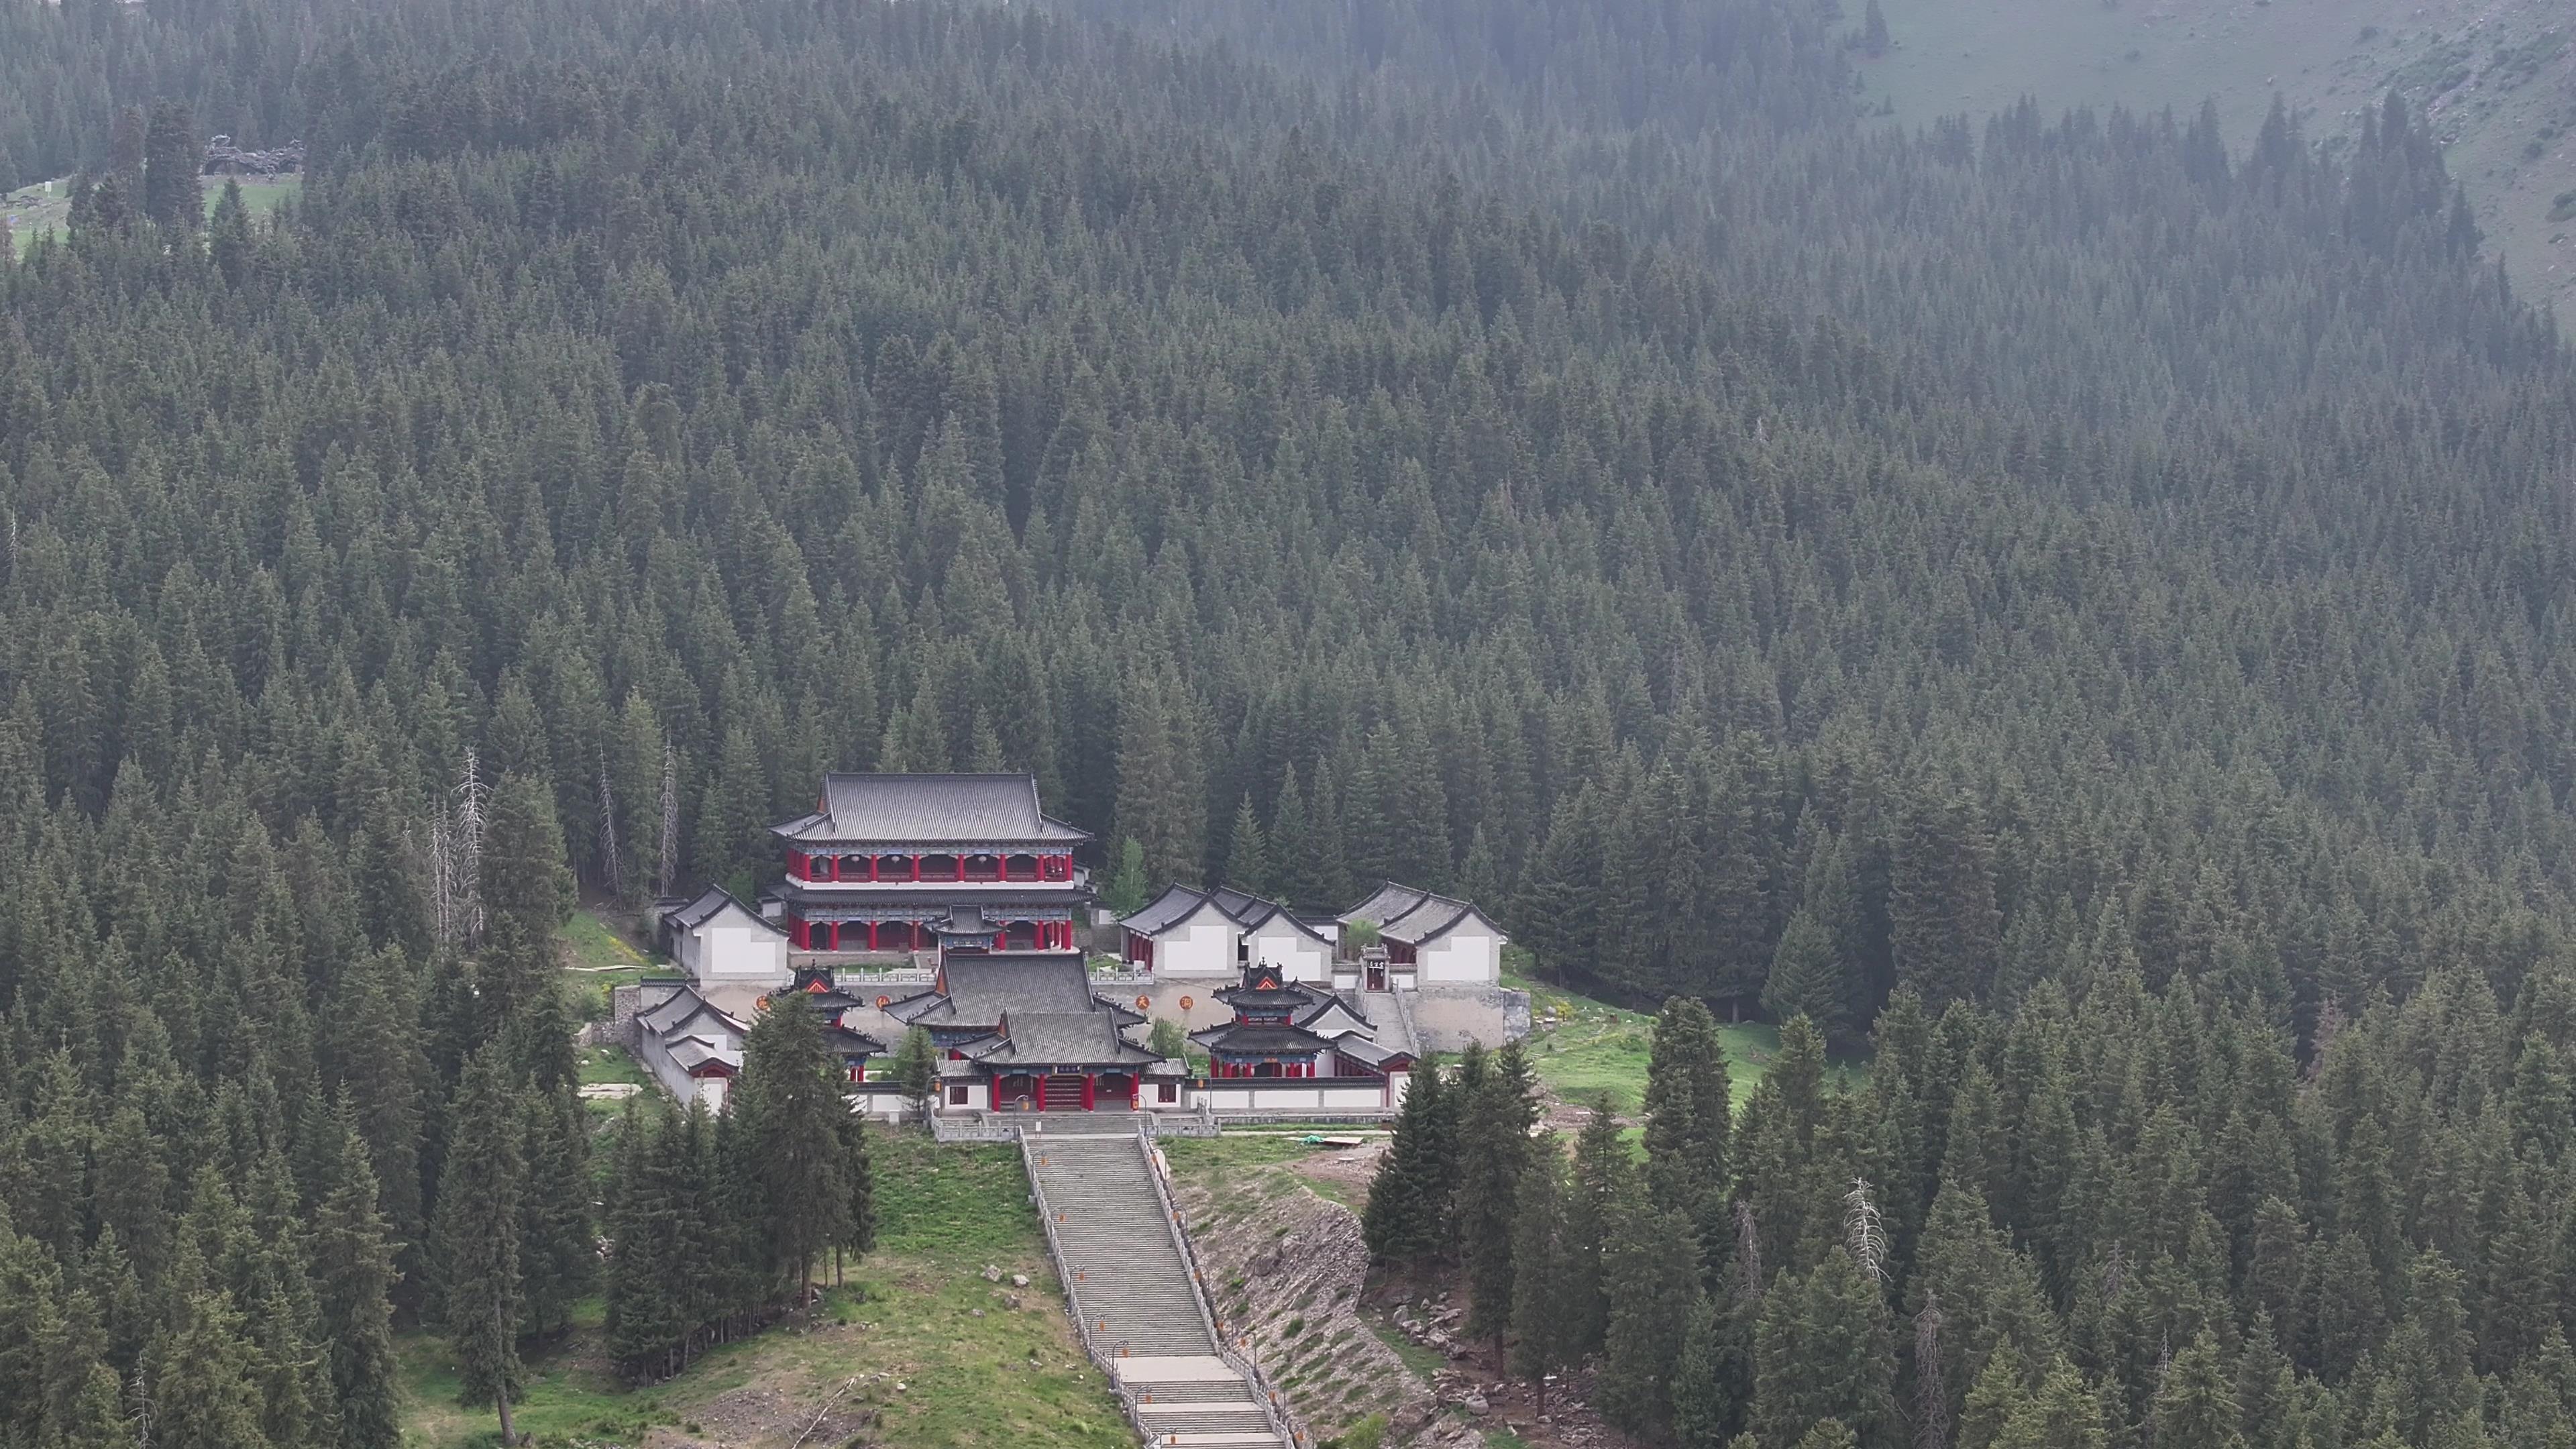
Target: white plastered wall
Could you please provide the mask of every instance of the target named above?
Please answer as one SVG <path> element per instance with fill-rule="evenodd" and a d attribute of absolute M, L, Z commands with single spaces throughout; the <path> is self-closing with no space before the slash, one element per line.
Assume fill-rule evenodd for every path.
<path fill-rule="evenodd" d="M 1250 933 L 1250 961 L 1269 965 L 1279 970 L 1288 980 L 1303 983 L 1323 983 L 1329 980 L 1332 966 L 1330 948 L 1299 930 L 1287 921 L 1274 917 Z"/>
<path fill-rule="evenodd" d="M 1492 985 L 1499 980 L 1500 938 L 1471 919 L 1417 950 L 1417 981 L 1421 984 L 1453 984 Z"/>
<path fill-rule="evenodd" d="M 1238 974 L 1234 951 L 1237 930 L 1232 921 L 1214 909 L 1202 908 L 1155 939 L 1153 969 L 1157 977 L 1226 977 Z"/>

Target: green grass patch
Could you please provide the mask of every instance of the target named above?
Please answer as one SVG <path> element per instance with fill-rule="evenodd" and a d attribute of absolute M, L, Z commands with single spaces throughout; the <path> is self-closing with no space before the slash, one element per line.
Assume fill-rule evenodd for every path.
<path fill-rule="evenodd" d="M 1425 1383 L 1432 1382 L 1436 1374 L 1448 1366 L 1449 1361 L 1444 1354 L 1414 1342 L 1399 1332 L 1371 1316 L 1365 1320 L 1371 1332 L 1402 1361 L 1408 1370 Z"/>
<path fill-rule="evenodd" d="M 69 197 L 72 178 L 66 177 L 0 194 L 0 217 L 8 218 L 21 253 L 31 248 L 39 235 L 67 230 L 69 222 Z M 304 179 L 298 175 L 270 179 L 246 178 L 240 179 L 246 209 L 254 221 L 265 218 L 282 204 L 300 196 Z M 219 202 L 226 177 L 202 177 L 203 206 L 209 219 Z"/>
<path fill-rule="evenodd" d="M 598 912 L 586 908 L 577 911 L 557 933 L 558 949 L 569 987 L 575 994 L 575 1005 L 585 1020 L 609 1020 L 611 994 L 616 987 L 635 985 L 653 964 L 653 960 L 624 937 Z"/>
<path fill-rule="evenodd" d="M 579 1084 L 586 1086 L 600 1084 L 630 1084 L 642 1089 L 641 1095 L 653 1091 L 653 1082 L 646 1070 L 623 1048 L 612 1044 L 578 1048 Z M 583 1104 L 595 1122 L 604 1122 L 617 1116 L 624 1110 L 625 1101 L 602 1098 L 586 1098 Z"/>
<path fill-rule="evenodd" d="M 1106 1383 L 1075 1342 L 1014 1149 L 997 1146 L 942 1146 L 919 1134 L 872 1131 L 881 1246 L 829 1293 L 803 1332 L 784 1326 L 711 1352 L 676 1379 L 639 1391 L 615 1383 L 599 1353 L 600 1305 L 588 1304 L 569 1340 L 535 1360 L 517 1424 L 542 1446 L 637 1445 L 650 1425 L 741 1424 L 747 1414 L 790 1426 L 759 1437 L 783 1443 L 854 1373 L 886 1375 L 852 1390 L 843 1407 L 876 1415 L 863 1440 L 915 1449 L 1002 1449 L 1037 1444 L 1084 1449 L 1124 1449 L 1135 1442 Z M 407 1444 L 430 1449 L 476 1449 L 498 1441 L 490 1410 L 461 1410 L 444 1343 L 413 1333 L 402 1340 Z M 986 1263 L 1033 1280 L 1025 1291 L 983 1280 Z"/>
<path fill-rule="evenodd" d="M 1534 1031 L 1523 1047 L 1541 1080 L 1562 1100 L 1587 1104 L 1607 1094 L 1614 1111 L 1629 1115 L 1642 1109 L 1654 1020 L 1653 1016 L 1616 1007 L 1532 980 L 1507 976 L 1504 984 L 1531 992 Z M 1778 1028 L 1764 1023 L 1721 1025 L 1720 1034 L 1729 1062 L 1732 1099 L 1739 1109 L 1761 1079 L 1778 1050 Z"/>

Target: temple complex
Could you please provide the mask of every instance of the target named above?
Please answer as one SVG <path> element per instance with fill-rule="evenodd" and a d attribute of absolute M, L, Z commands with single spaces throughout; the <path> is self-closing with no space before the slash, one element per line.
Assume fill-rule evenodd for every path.
<path fill-rule="evenodd" d="M 1366 1117 L 1394 1112 L 1417 1059 L 1476 1039 L 1496 1044 L 1527 1029 L 1527 996 L 1499 987 L 1502 931 L 1473 904 L 1391 882 L 1341 914 L 1299 910 L 1229 887 L 1174 886 L 1091 941 L 1091 876 L 1075 859 L 1092 837 L 1045 814 L 1030 774 L 826 774 L 813 812 L 772 828 L 783 849 L 783 879 L 753 907 L 718 887 L 657 910 L 661 944 L 680 972 L 619 990 L 618 1025 L 642 1061 L 673 1095 L 719 1107 L 741 1067 L 746 1026 L 782 992 L 801 991 L 821 1014 L 827 1047 L 852 1083 L 853 1109 L 892 1117 L 918 1110 L 889 1079 L 867 1075 L 911 1029 L 926 1031 L 939 1059 L 931 1111 L 943 1117 L 1036 1110 Z M 1206 1058 L 1202 1068 L 1147 1045 L 1154 1021 L 1176 1021 Z M 1117 968 L 1095 973 L 1082 950 L 1087 942 L 1117 952 Z"/>

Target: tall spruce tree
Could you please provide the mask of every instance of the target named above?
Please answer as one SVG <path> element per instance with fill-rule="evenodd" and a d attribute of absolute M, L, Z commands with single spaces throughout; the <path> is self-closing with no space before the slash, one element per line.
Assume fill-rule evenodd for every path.
<path fill-rule="evenodd" d="M 775 1296 L 799 1299 L 811 1282 L 818 1258 L 853 1235 L 853 1176 L 843 1124 L 849 1116 L 838 1074 L 821 1038 L 821 1020 L 801 992 L 778 992 L 745 1036 L 743 1069 L 727 1105 L 742 1140 L 742 1160 L 752 1176 L 743 1185 L 753 1196 L 757 1211 L 743 1226 L 754 1232 L 775 1278 Z"/>
<path fill-rule="evenodd" d="M 1577 1136 L 1563 1220 L 1564 1249 L 1567 1273 L 1564 1310 L 1569 1324 L 1567 1355 L 1578 1360 L 1601 1350 L 1607 1330 L 1609 1306 L 1605 1283 L 1605 1257 L 1615 1215 L 1636 1190 L 1637 1173 L 1622 1128 L 1605 1095 L 1594 1107 Z"/>
<path fill-rule="evenodd" d="M 1389 1144 L 1374 1173 L 1363 1215 L 1363 1236 L 1371 1255 L 1378 1260 L 1408 1267 L 1420 1266 L 1443 1252 L 1450 1239 L 1449 1214 L 1453 1170 L 1457 1159 L 1456 1122 L 1437 1066 L 1425 1061 L 1414 1066 Z"/>
<path fill-rule="evenodd" d="M 1729 1145 L 1732 1126 L 1731 1086 L 1724 1048 L 1713 1016 L 1696 998 L 1676 997 L 1667 1000 L 1653 1028 L 1644 1105 L 1648 1118 L 1645 1135 L 1647 1185 L 1661 1208 L 1678 1213 L 1691 1224 L 1705 1271 L 1719 1273 L 1730 1256 L 1733 1229 L 1729 1209 Z"/>
<path fill-rule="evenodd" d="M 1702 1269 L 1691 1224 L 1685 1217 L 1639 1198 L 1624 1205 L 1614 1217 L 1602 1275 L 1609 1307 L 1604 1356 L 1594 1389 L 1594 1398 L 1608 1422 L 1634 1436 L 1657 1437 L 1666 1433 L 1673 1420 L 1677 1375 L 1685 1335 L 1675 1330 L 1687 1324 L 1701 1296 Z"/>
<path fill-rule="evenodd" d="M 1512 1262 L 1513 1275 L 1511 1369 L 1531 1384 L 1538 1413 L 1546 1413 L 1548 1380 L 1573 1361 L 1577 1328 L 1572 1308 L 1573 1271 L 1566 1230 L 1569 1193 L 1565 1163 L 1554 1139 L 1543 1136 L 1534 1143 L 1532 1161 L 1517 1183 Z"/>
<path fill-rule="evenodd" d="M 511 1408 L 521 1386 L 522 1369 L 517 1349 L 525 1303 L 520 1254 L 523 1229 L 522 1203 L 528 1187 L 519 1096 L 498 1045 L 487 1045 L 466 1062 L 448 1113 L 449 1133 L 434 1223 L 434 1266 L 439 1322 L 456 1356 L 460 1401 L 468 1406 L 495 1405 L 503 1444 L 516 1443 Z"/>
<path fill-rule="evenodd" d="M 1767 1292 L 1755 1332 L 1755 1385 L 1750 1417 L 1752 1431 L 1768 1442 L 1795 1443 L 1821 1421 L 1834 1419 L 1874 1443 L 1883 1426 L 1893 1423 L 1893 1358 L 1879 1290 L 1847 1251 L 1837 1246 L 1803 1277 L 1784 1277 Z"/>
<path fill-rule="evenodd" d="M 379 1208 L 380 1190 L 357 1128 L 356 1112 L 348 1095 L 338 1097 L 328 1121 L 329 1151 L 313 1217 L 311 1241 L 312 1274 L 322 1348 L 327 1352 L 337 1442 L 355 1449 L 392 1449 L 402 1440 L 390 1293 L 396 1275 L 387 1219 Z"/>
<path fill-rule="evenodd" d="M 1530 1131 L 1539 1118 L 1536 1085 L 1517 1040 L 1494 1053 L 1480 1080 L 1467 1092 L 1458 1140 L 1455 1216 L 1470 1302 L 1465 1335 L 1489 1341 L 1497 1373 L 1503 1372 L 1503 1341 L 1512 1323 L 1513 1261 L 1518 1185 L 1535 1158 Z"/>

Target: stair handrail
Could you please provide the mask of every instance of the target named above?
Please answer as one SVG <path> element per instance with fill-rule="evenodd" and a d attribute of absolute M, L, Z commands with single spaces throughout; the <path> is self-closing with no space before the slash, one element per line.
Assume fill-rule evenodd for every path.
<path fill-rule="evenodd" d="M 1040 1179 L 1038 1162 L 1029 1138 L 1022 1136 L 1019 1143 L 1026 1172 L 1045 1238 L 1065 1289 L 1067 1309 L 1087 1354 L 1099 1368 L 1115 1377 L 1112 1361 L 1104 1346 L 1097 1341 L 1090 1322 L 1075 1297 L 1076 1271 L 1070 1263 L 1060 1238 Z"/>
<path fill-rule="evenodd" d="M 1303 1437 L 1290 1421 L 1276 1392 L 1257 1365 L 1229 1348 L 1212 1314 L 1202 1265 L 1182 1222 L 1182 1214 L 1165 1179 L 1163 1162 L 1156 1153 L 1152 1137 L 1143 1123 L 1138 1123 L 1138 1141 L 1166 1226 L 1187 1270 L 1192 1298 L 1207 1329 L 1218 1358 L 1244 1377 L 1254 1403 L 1284 1445 L 1302 1445 Z"/>
<path fill-rule="evenodd" d="M 1427 1055 L 1423 1038 L 1417 1026 L 1407 999 L 1408 993 L 1394 989 L 1390 981 L 1390 995 L 1394 998 L 1397 1012 L 1404 1028 L 1408 1044 L 1417 1059 Z"/>

